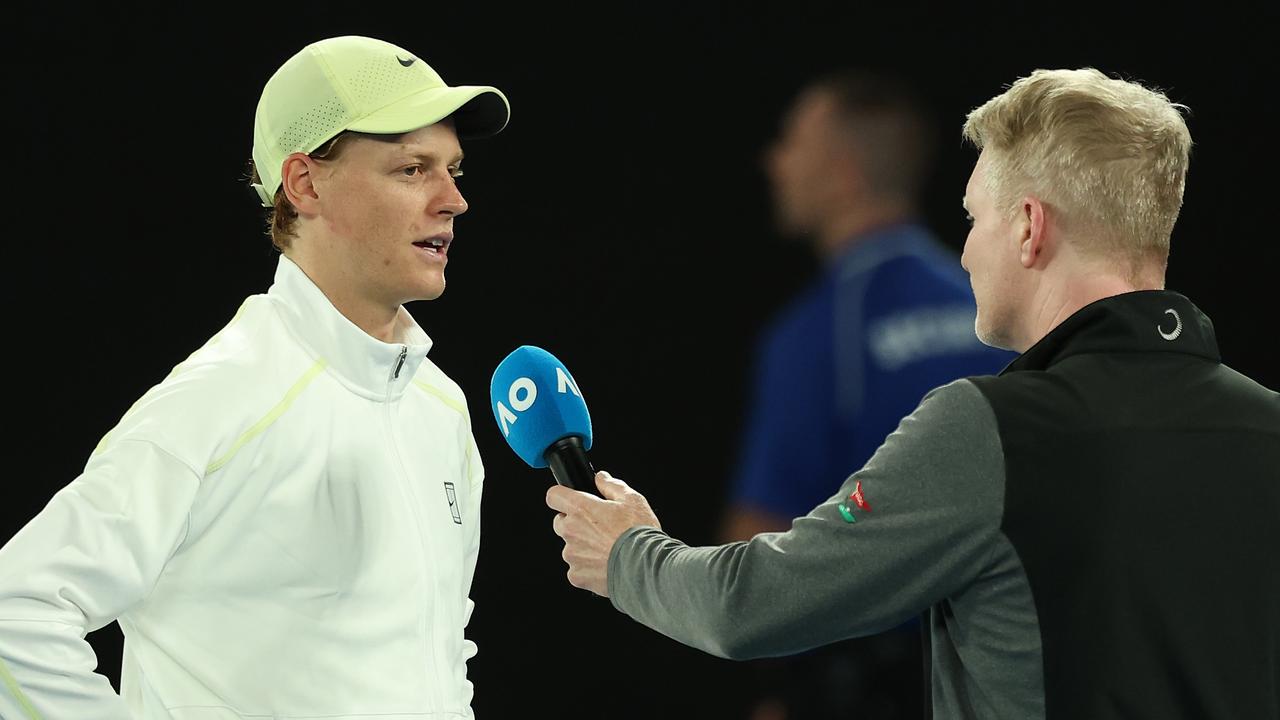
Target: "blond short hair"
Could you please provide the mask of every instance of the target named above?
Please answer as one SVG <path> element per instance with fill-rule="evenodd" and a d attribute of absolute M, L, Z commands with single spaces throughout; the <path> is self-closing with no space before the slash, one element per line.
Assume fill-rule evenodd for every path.
<path fill-rule="evenodd" d="M 1021 196 L 1031 193 L 1058 211 L 1058 219 L 1085 241 L 1085 249 L 1138 262 L 1156 259 L 1163 263 L 1168 257 L 1170 236 L 1181 206 L 1192 141 L 1181 113 L 1187 106 L 1171 102 L 1163 93 L 1130 81 L 1110 78 L 1094 68 L 1071 70 L 1036 70 L 970 113 L 964 125 L 963 136 L 985 154 L 986 184 L 998 207 L 1012 217 Z"/>

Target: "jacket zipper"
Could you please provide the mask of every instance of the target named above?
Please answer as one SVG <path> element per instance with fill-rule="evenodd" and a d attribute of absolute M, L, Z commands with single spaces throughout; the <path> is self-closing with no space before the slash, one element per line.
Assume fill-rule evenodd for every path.
<path fill-rule="evenodd" d="M 398 379 L 399 375 L 407 357 L 407 347 L 402 347 L 395 368 L 392 379 Z"/>
<path fill-rule="evenodd" d="M 399 376 L 407 357 L 407 347 L 402 346 L 392 376 L 388 382 L 384 416 L 387 423 L 387 439 L 395 456 L 402 493 L 407 496 L 409 508 L 419 531 L 417 542 L 426 591 L 432 596 L 431 610 L 426 620 L 426 674 L 429 679 L 426 689 L 431 713 L 440 712 L 444 705 L 440 690 L 441 680 L 441 670 L 437 661 L 435 643 L 437 606 L 434 599 L 438 593 L 429 550 L 426 546 L 430 544 L 427 526 L 420 514 L 418 500 L 399 451 L 391 409 L 392 401 L 392 385 Z"/>

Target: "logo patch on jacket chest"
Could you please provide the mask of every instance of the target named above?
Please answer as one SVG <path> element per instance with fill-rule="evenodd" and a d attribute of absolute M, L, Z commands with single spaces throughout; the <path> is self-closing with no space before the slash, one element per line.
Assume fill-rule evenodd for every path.
<path fill-rule="evenodd" d="M 454 485 L 452 482 L 445 481 L 444 484 L 447 498 L 451 514 L 455 523 L 460 525 L 462 522 Z"/>

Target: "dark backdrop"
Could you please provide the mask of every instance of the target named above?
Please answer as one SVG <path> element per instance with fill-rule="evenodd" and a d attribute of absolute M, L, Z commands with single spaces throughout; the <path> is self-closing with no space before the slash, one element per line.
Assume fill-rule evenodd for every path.
<path fill-rule="evenodd" d="M 275 266 L 253 193 L 242 183 L 257 95 L 270 73 L 303 44 L 330 35 L 367 33 L 419 53 L 452 84 L 492 84 L 506 91 L 514 111 L 509 129 L 493 140 L 470 143 L 462 186 L 472 210 L 458 221 L 444 298 L 411 309 L 436 342 L 431 356 L 467 392 L 487 473 L 482 551 L 472 596 L 478 604 L 469 632 L 482 649 L 470 665 L 480 717 L 557 712 L 559 717 L 732 717 L 741 704 L 741 666 L 693 651 L 631 622 L 603 600 L 568 586 L 543 495 L 551 474 L 524 467 L 506 447 L 487 409 L 489 376 L 499 360 L 518 344 L 536 344 L 558 355 L 575 374 L 592 411 L 596 437 L 592 459 L 645 492 L 670 532 L 694 544 L 709 543 L 722 510 L 755 332 L 815 271 L 805 250 L 774 235 L 759 158 L 786 103 L 803 80 L 839 65 L 891 66 L 919 81 L 937 112 L 940 150 L 925 216 L 957 250 L 966 230 L 960 200 L 975 154 L 959 142 L 964 114 L 1034 68 L 1093 66 L 1153 84 L 1188 106 L 1195 144 L 1183 215 L 1175 231 L 1168 286 L 1191 297 L 1214 319 L 1225 361 L 1273 388 L 1280 386 L 1273 344 L 1274 182 L 1274 50 L 1265 50 L 1263 21 L 1241 6 L 1073 4 L 1005 9 L 968 3 L 942 12 L 916 4 L 786 2 L 765 10 L 641 3 L 574 11 L 532 5 L 404 3 L 382 9 L 246 4 L 234 11 L 117 6 L 91 12 L 55 3 L 21 9 L 5 31 L 17 56 L 6 108 L 19 125 L 6 138 L 20 165 L 8 175 L 9 383 L 18 390 L 11 405 L 7 491 L 0 498 L 0 540 L 9 538 L 78 472 L 96 442 L 137 398 L 230 318 L 245 295 L 266 289 Z M 113 681 L 118 671 L 119 635 L 114 625 L 91 636 Z"/>

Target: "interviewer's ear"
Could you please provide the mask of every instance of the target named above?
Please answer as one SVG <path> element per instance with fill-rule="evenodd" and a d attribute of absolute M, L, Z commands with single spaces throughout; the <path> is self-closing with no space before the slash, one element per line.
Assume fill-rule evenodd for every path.
<path fill-rule="evenodd" d="M 282 165 L 282 187 L 288 199 L 301 215 L 313 215 L 317 214 L 319 197 L 314 183 L 315 173 L 318 169 L 316 162 L 306 154 L 298 152 L 286 157 Z"/>
<path fill-rule="evenodd" d="M 1019 213 L 1021 238 L 1020 239 L 1020 263 L 1028 269 L 1034 266 L 1046 248 L 1046 221 L 1044 203 L 1034 196 L 1029 195 L 1021 199 Z"/>

